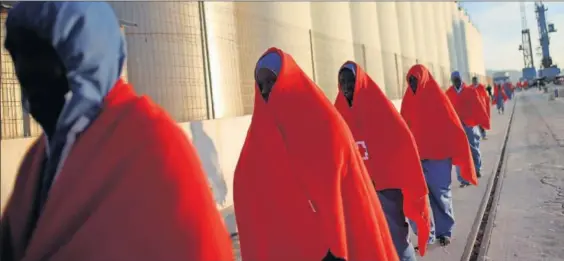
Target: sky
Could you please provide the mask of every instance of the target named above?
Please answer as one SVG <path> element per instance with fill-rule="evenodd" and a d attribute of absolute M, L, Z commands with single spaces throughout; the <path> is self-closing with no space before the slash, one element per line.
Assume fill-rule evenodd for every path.
<path fill-rule="evenodd" d="M 522 53 L 517 49 L 521 43 L 521 33 L 522 25 L 521 21 L 520 2 L 465 2 L 461 4 L 467 11 L 472 21 L 476 26 L 482 35 L 484 47 L 484 56 L 486 69 L 497 70 L 521 70 L 524 65 Z M 560 68 L 564 68 L 564 1 L 549 1 L 543 2 L 548 9 L 547 14 L 547 19 L 549 23 L 554 23 L 557 32 L 550 34 L 550 49 L 552 58 L 554 63 L 558 64 Z M 539 42 L 538 29 L 534 7 L 534 2 L 529 1 L 525 3 L 527 17 L 527 21 L 531 34 L 531 40 L 533 47 L 533 53 L 535 53 L 540 44 Z M 534 55 L 535 66 L 538 68 L 541 59 L 540 55 Z"/>

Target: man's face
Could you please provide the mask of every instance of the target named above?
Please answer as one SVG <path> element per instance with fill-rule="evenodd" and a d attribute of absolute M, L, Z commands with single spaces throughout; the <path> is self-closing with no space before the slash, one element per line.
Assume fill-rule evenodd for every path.
<path fill-rule="evenodd" d="M 472 80 L 472 84 L 474 85 L 478 85 L 478 79 L 475 77 L 473 77 Z"/>
<path fill-rule="evenodd" d="M 408 82 L 409 86 L 413 92 L 415 94 L 417 90 L 418 84 L 418 80 L 415 76 L 411 75 L 410 75 L 408 79 Z"/>
<path fill-rule="evenodd" d="M 11 31 L 6 42 L 6 47 L 9 51 L 13 60 L 16 74 L 21 86 L 24 95 L 29 103 L 29 112 L 38 122 L 47 121 L 56 121 L 65 102 L 65 96 L 69 89 L 68 82 L 66 78 L 66 70 L 53 47 L 45 40 L 40 38 L 32 32 L 21 29 Z"/>
<path fill-rule="evenodd" d="M 451 78 L 451 82 L 452 82 L 454 86 L 459 87 L 461 86 L 461 81 L 460 77 L 455 77 L 457 76 Z"/>
<path fill-rule="evenodd" d="M 262 68 L 258 70 L 256 78 L 257 83 L 258 87 L 261 92 L 261 94 L 265 101 L 268 101 L 270 93 L 271 93 L 272 89 L 276 82 L 277 78 L 276 74 L 270 70 L 265 68 Z"/>
<path fill-rule="evenodd" d="M 352 103 L 355 88 L 356 78 L 353 72 L 349 69 L 345 68 L 340 71 L 339 76 L 339 85 L 343 94 L 347 100 L 351 103 Z"/>

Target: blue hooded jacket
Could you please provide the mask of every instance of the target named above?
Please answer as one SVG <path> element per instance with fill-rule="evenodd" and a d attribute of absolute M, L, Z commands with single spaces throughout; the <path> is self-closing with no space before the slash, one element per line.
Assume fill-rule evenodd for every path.
<path fill-rule="evenodd" d="M 67 78 L 72 96 L 66 102 L 56 124 L 55 131 L 49 142 L 47 151 L 48 160 L 44 171 L 54 176 L 76 138 L 99 114 L 104 99 L 119 79 L 126 55 L 125 42 L 120 30 L 119 22 L 110 5 L 104 2 L 19 2 L 9 11 L 6 23 L 7 39 L 13 34 L 18 34 L 17 28 L 22 28 L 33 31 L 41 38 L 48 40 L 53 46 L 67 71 Z M 25 108 L 27 103 L 26 96 L 21 96 Z"/>

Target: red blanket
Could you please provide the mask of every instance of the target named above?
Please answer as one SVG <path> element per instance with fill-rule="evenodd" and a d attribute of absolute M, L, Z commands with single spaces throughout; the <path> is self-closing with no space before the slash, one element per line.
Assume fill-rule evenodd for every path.
<path fill-rule="evenodd" d="M 467 86 L 463 84 L 462 89 L 459 94 L 452 85 L 447 89 L 446 94 L 453 106 L 460 119 L 464 125 L 472 127 L 477 126 L 481 126 L 488 131 L 490 128 L 490 123 L 488 115 L 485 108 L 482 104 L 482 99 L 479 94 L 476 90 Z"/>
<path fill-rule="evenodd" d="M 235 173 L 234 182 L 234 203 L 243 260 L 321 260 L 330 250 L 335 256 L 351 260 L 366 260 L 391 261 L 398 260 L 379 201 L 348 128 L 336 110 L 321 91 L 298 66 L 291 56 L 276 48 L 270 48 L 264 55 L 274 53 L 282 57 L 278 78 L 266 103 L 260 94 L 260 90 L 256 86 L 254 113 Z"/>
<path fill-rule="evenodd" d="M 454 165 L 460 166 L 462 178 L 477 186 L 477 178 L 468 142 L 463 128 L 461 122 L 449 100 L 426 68 L 421 65 L 415 65 L 408 72 L 407 77 L 412 75 L 418 79 L 418 86 L 415 94 L 409 87 L 405 92 L 401 107 L 401 114 L 407 123 L 416 141 L 421 159 L 438 160 L 442 160 L 452 158 Z"/>
<path fill-rule="evenodd" d="M 233 260 L 229 237 L 211 194 L 206 178 L 197 155 L 184 133 L 165 112 L 145 97 L 136 97 L 131 86 L 119 81 L 106 98 L 101 114 L 80 137 L 74 145 L 49 193 L 44 209 L 29 240 L 28 233 L 33 226 L 29 222 L 46 144 L 43 136 L 39 138 L 25 156 L 18 174 L 14 190 L 1 221 L 1 241 L 2 261 L 96 261 L 127 260 L 144 261 L 167 260 Z"/>
<path fill-rule="evenodd" d="M 404 209 L 406 216 L 416 222 L 419 230 L 419 239 L 420 253 L 424 255 L 430 229 L 429 217 L 428 192 L 415 141 L 407 125 L 397 110 L 375 82 L 366 74 L 362 68 L 355 63 L 349 61 L 344 64 L 354 64 L 356 78 L 354 96 L 350 107 L 340 88 L 335 102 L 335 106 L 347 123 L 352 132 L 361 153 L 364 157 L 364 162 L 373 181 L 377 191 L 388 189 L 401 189 L 404 196 Z"/>
<path fill-rule="evenodd" d="M 476 87 L 473 88 L 477 91 L 479 97 L 480 97 L 488 118 L 488 122 L 491 126 L 491 111 L 490 100 L 491 100 L 488 94 L 486 89 L 483 84 L 480 84 Z"/>

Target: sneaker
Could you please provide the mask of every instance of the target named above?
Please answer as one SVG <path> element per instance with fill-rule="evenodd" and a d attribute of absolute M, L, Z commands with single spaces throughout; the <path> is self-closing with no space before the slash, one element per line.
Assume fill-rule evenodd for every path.
<path fill-rule="evenodd" d="M 463 188 L 470 185 L 469 183 L 462 183 L 458 186 L 461 188 Z"/>
<path fill-rule="evenodd" d="M 477 178 L 481 178 L 482 176 L 481 172 L 479 171 L 477 171 Z"/>

